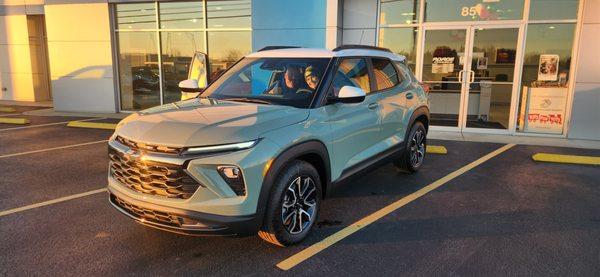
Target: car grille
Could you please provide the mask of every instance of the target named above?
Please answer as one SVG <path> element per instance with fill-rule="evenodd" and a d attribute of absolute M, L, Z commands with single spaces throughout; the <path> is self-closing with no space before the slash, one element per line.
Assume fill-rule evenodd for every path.
<path fill-rule="evenodd" d="M 133 141 L 122 137 L 117 135 L 116 140 L 116 141 L 134 150 L 142 150 L 150 152 L 167 153 L 174 154 L 178 154 L 180 153 L 182 149 L 181 148 L 173 147 L 169 147 L 149 144 L 138 142 Z"/>
<path fill-rule="evenodd" d="M 158 211 L 151 209 L 146 208 L 129 203 L 125 201 L 118 197 L 111 195 L 111 201 L 118 206 L 123 209 L 131 215 L 139 219 L 152 222 L 171 226 L 176 227 L 180 227 L 182 222 L 180 217 L 171 213 Z"/>
<path fill-rule="evenodd" d="M 111 175 L 120 183 L 136 191 L 148 194 L 162 196 L 170 198 L 189 199 L 201 184 L 193 179 L 183 170 L 182 166 L 148 161 L 141 161 L 123 154 L 123 153 L 109 147 L 110 169 Z"/>

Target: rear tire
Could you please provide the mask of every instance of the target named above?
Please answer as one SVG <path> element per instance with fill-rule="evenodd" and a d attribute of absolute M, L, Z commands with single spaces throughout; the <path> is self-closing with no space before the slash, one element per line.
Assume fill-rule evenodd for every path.
<path fill-rule="evenodd" d="M 276 179 L 269 197 L 267 208 L 263 224 L 258 234 L 262 239 L 270 243 L 283 247 L 299 243 L 306 238 L 317 220 L 321 201 L 321 183 L 318 172 L 311 164 L 304 161 L 294 161 L 280 172 Z"/>
<path fill-rule="evenodd" d="M 421 122 L 417 121 L 412 126 L 406 142 L 406 147 L 403 152 L 401 157 L 394 161 L 394 165 L 398 168 L 406 171 L 410 173 L 413 173 L 419 170 L 423 163 L 425 157 L 426 147 L 426 138 L 427 132 L 424 126 Z"/>

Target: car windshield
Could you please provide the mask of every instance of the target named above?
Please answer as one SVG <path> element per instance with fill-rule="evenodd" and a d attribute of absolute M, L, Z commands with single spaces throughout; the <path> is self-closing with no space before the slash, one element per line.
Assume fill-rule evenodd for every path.
<path fill-rule="evenodd" d="M 291 106 L 301 108 L 308 108 L 318 90 L 330 59 L 326 58 L 244 58 L 219 78 L 204 91 L 201 96 L 222 100 Z"/>

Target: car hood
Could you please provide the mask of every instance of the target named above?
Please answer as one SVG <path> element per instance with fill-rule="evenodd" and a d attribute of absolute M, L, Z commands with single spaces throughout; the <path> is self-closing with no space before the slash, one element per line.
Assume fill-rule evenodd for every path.
<path fill-rule="evenodd" d="M 248 141 L 259 138 L 260 134 L 305 120 L 309 113 L 307 109 L 300 109 L 286 106 L 257 104 L 196 98 L 189 100 L 160 106 L 141 111 L 131 115 L 120 122 L 117 126 L 116 134 L 128 139 L 144 143 L 174 147 L 215 145 Z"/>

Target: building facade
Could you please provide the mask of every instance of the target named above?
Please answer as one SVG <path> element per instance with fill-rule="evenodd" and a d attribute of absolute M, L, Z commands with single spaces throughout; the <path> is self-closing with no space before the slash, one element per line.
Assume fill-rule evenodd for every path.
<path fill-rule="evenodd" d="M 313 0 L 309 1 L 267 0 L 132 1 L 124 0 L 0 0 L 0 100 L 44 101 L 52 99 L 56 111 L 129 112 L 176 101 L 181 97 L 177 82 L 187 78 L 189 64 L 195 52 L 208 53 L 209 76 L 215 76 L 244 55 L 268 45 L 292 45 L 306 47 L 333 48 L 342 44 L 380 45 L 407 57 L 407 64 L 430 90 L 432 127 L 439 130 L 561 137 L 600 140 L 600 63 L 595 54 L 595 46 L 600 44 L 600 0 Z"/>

